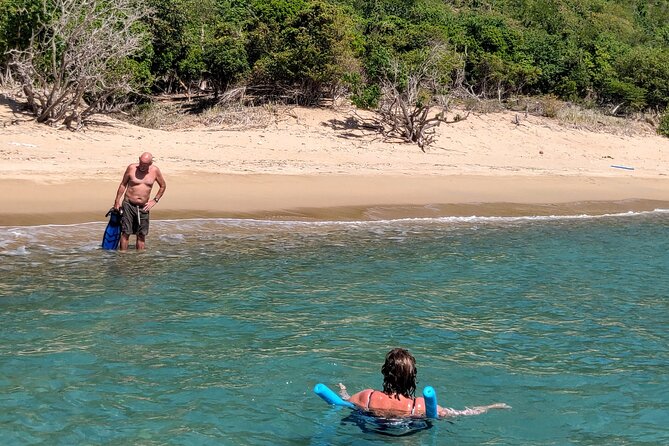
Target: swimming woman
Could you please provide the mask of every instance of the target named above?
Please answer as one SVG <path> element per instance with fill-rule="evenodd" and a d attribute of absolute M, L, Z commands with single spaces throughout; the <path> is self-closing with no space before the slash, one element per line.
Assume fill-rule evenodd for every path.
<path fill-rule="evenodd" d="M 382 416 L 424 416 L 426 411 L 424 397 L 415 397 L 417 371 L 414 358 L 406 349 L 396 348 L 387 353 L 384 364 L 381 370 L 384 378 L 382 391 L 366 389 L 353 395 L 349 396 L 344 385 L 339 382 L 340 394 L 342 399 L 350 401 L 361 409 Z M 439 417 L 447 417 L 467 415 L 476 415 L 484 413 L 491 409 L 510 409 L 510 407 L 502 402 L 490 405 L 473 407 L 459 410 L 437 406 Z"/>

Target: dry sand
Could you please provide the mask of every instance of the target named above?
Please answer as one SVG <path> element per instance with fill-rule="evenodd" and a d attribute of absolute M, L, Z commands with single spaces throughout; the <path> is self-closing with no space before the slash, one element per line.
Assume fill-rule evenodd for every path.
<path fill-rule="evenodd" d="M 564 127 L 549 119 L 530 116 L 515 124 L 515 113 L 471 115 L 465 121 L 440 127 L 434 145 L 424 154 L 416 145 L 385 141 L 354 126 L 352 110 L 294 108 L 278 115 L 268 127 L 233 130 L 217 127 L 201 127 L 169 131 L 144 129 L 102 116 L 79 133 L 35 124 L 5 96 L 0 96 L 0 225 L 64 223 L 104 220 L 104 213 L 111 207 L 122 172 L 144 151 L 151 151 L 169 186 L 165 196 L 152 212 L 153 218 L 226 217 L 290 219 L 371 219 L 455 215 L 537 215 L 616 212 L 669 208 L 669 178 L 664 171 L 669 161 L 669 139 L 649 133 L 629 136 Z"/>

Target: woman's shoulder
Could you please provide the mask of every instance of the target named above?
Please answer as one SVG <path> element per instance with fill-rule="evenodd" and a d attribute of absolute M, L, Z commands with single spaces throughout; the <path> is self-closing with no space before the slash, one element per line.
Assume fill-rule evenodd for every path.
<path fill-rule="evenodd" d="M 370 400 L 371 394 L 376 391 L 373 389 L 365 389 L 356 393 L 350 397 L 349 401 L 364 409 L 368 409 L 368 404 Z"/>

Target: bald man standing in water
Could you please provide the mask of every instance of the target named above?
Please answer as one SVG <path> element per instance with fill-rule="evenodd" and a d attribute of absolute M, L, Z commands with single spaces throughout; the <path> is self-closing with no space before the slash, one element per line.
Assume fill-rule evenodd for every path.
<path fill-rule="evenodd" d="M 139 156 L 139 163 L 131 164 L 127 167 L 118 189 L 114 206 L 115 210 L 122 209 L 123 213 L 121 224 L 122 230 L 119 249 L 123 251 L 128 249 L 130 234 L 137 234 L 136 249 L 141 250 L 145 248 L 145 238 L 149 231 L 149 212 L 161 199 L 166 189 L 166 183 L 159 168 L 153 165 L 153 158 L 151 153 L 145 152 Z M 152 200 L 150 196 L 154 183 L 159 184 L 159 190 Z"/>

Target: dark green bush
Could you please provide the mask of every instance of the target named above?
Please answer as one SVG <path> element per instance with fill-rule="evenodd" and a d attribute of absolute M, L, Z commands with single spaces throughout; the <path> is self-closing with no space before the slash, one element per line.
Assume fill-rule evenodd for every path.
<path fill-rule="evenodd" d="M 357 70 L 355 59 L 353 55 L 354 39 L 351 22 L 335 6 L 320 0 L 305 1 L 297 0 L 257 0 L 253 5 L 254 10 L 253 19 L 247 29 L 248 52 L 250 71 L 249 81 L 253 84 L 259 84 L 271 88 L 273 94 L 287 88 L 296 89 L 300 92 L 298 102 L 312 103 L 318 100 L 329 86 L 341 82 L 343 74 Z"/>
<path fill-rule="evenodd" d="M 151 59 L 151 71 L 158 78 L 176 73 L 178 65 L 186 54 L 187 48 L 186 36 L 188 25 L 188 13 L 182 0 L 150 0 L 150 5 L 153 9 L 153 15 L 147 20 L 147 24 L 153 38 L 151 44 L 153 51 Z"/>
<path fill-rule="evenodd" d="M 643 101 L 638 101 L 638 109 L 647 106 L 654 108 L 663 107 L 669 102 L 669 49 L 665 47 L 635 47 L 615 61 L 614 65 L 621 79 L 636 86 L 639 91 L 644 91 Z"/>
<path fill-rule="evenodd" d="M 379 86 L 374 84 L 374 85 L 365 86 L 359 93 L 354 93 L 351 97 L 353 104 L 360 108 L 367 109 L 373 109 L 377 107 L 379 103 L 381 96 L 381 90 Z"/>
<path fill-rule="evenodd" d="M 40 21 L 44 14 L 40 0 L 0 0 L 0 66 L 5 65 L 8 61 L 8 56 L 7 52 L 12 49 L 23 49 L 27 47 L 33 30 Z"/>
<path fill-rule="evenodd" d="M 228 32 L 219 32 L 216 36 L 206 43 L 203 56 L 203 62 L 208 73 L 217 90 L 222 91 L 246 75 L 249 69 L 248 57 L 246 50 L 245 42 L 240 36 L 236 37 L 228 29 Z"/>

